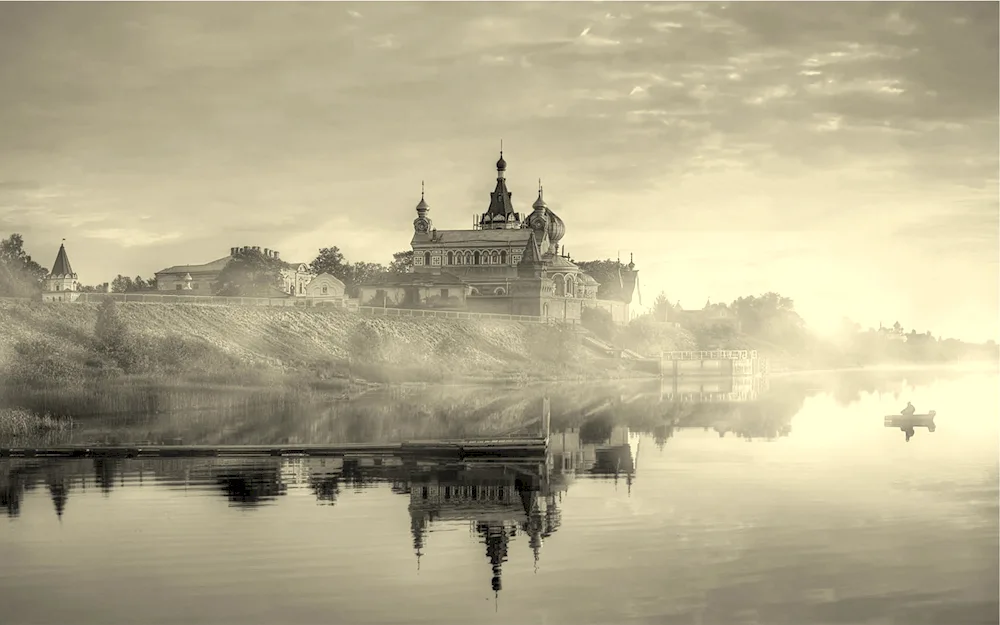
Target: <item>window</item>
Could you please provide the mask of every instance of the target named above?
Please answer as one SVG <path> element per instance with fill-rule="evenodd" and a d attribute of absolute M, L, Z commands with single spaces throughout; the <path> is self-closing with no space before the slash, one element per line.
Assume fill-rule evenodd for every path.
<path fill-rule="evenodd" d="M 441 289 L 440 291 L 440 295 L 442 299 L 447 299 L 449 296 L 449 290 L 447 289 Z"/>
<path fill-rule="evenodd" d="M 424 257 L 424 264 L 429 266 L 431 263 L 431 256 L 430 252 L 425 252 Z"/>
<path fill-rule="evenodd" d="M 495 289 L 494 294 L 497 295 L 506 295 L 506 291 L 503 287 L 499 287 Z"/>
<path fill-rule="evenodd" d="M 449 251 L 447 254 L 447 264 L 449 265 L 453 265 L 454 263 L 454 259 L 453 252 Z"/>
<path fill-rule="evenodd" d="M 492 253 L 491 260 L 491 264 L 499 264 L 500 260 L 500 257 L 497 251 L 493 251 Z"/>
<path fill-rule="evenodd" d="M 322 293 L 323 295 L 327 295 L 328 293 L 328 286 L 323 286 L 322 289 Z"/>
<path fill-rule="evenodd" d="M 182 284 L 176 284 L 175 286 L 175 290 L 182 290 L 183 286 Z"/>
<path fill-rule="evenodd" d="M 472 264 L 472 258 L 473 258 L 470 252 L 466 251 L 465 254 L 465 264 L 467 265 Z"/>
<path fill-rule="evenodd" d="M 507 255 L 506 251 L 501 251 L 500 254 L 500 264 L 507 264 Z"/>
<path fill-rule="evenodd" d="M 473 264 L 478 265 L 480 264 L 480 255 L 479 251 L 476 251 L 473 255 Z"/>

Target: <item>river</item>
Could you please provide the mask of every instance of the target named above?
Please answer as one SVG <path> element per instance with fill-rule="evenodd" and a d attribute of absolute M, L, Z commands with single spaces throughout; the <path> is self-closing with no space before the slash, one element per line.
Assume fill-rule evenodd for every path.
<path fill-rule="evenodd" d="M 139 623 L 659 623 L 731 625 L 922 624 L 964 625 L 998 623 L 998 377 L 996 372 L 837 372 L 777 378 L 740 400 L 691 391 L 682 402 L 669 383 L 566 385 L 513 388 L 414 388 L 304 404 L 289 399 L 160 397 L 148 414 L 123 414 L 87 420 L 48 443 L 126 441 L 203 443 L 362 442 L 536 432 L 549 410 L 551 443 L 546 461 L 483 465 L 406 464 L 390 458 L 278 459 L 0 460 L 0 527 L 0 614 L 4 623 L 134 624 Z M 907 403 L 937 412 L 935 431 L 917 427 L 912 436 L 883 423 L 883 415 L 896 413 Z"/>

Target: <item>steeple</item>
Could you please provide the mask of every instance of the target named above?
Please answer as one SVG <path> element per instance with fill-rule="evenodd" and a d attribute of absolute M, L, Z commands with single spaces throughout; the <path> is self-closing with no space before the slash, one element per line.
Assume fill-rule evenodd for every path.
<path fill-rule="evenodd" d="M 540 209 L 544 210 L 547 207 L 544 201 L 543 196 L 543 189 L 541 179 L 539 179 L 538 196 L 536 200 L 533 204 L 533 208 L 537 210 Z"/>
<path fill-rule="evenodd" d="M 494 229 L 521 228 L 520 215 L 514 211 L 512 204 L 512 193 L 508 191 L 505 180 L 505 173 L 507 164 L 503 156 L 502 143 L 500 157 L 496 164 L 497 172 L 497 178 L 495 190 L 491 194 L 489 208 L 480 216 L 479 227 L 483 229 Z"/>
<path fill-rule="evenodd" d="M 70 277 L 75 278 L 76 276 L 73 271 L 66 251 L 64 243 L 61 243 L 58 253 L 50 273 L 50 277 Z"/>
<path fill-rule="evenodd" d="M 43 301 L 74 301 L 79 287 L 76 274 L 72 268 L 65 247 L 64 242 L 61 244 L 51 270 L 44 280 L 44 291 L 42 295 Z"/>
<path fill-rule="evenodd" d="M 433 225 L 432 221 L 427 215 L 429 210 L 429 206 L 425 199 L 425 194 L 424 181 L 421 181 L 421 196 L 420 200 L 416 206 L 417 217 L 413 223 L 415 233 L 426 234 L 431 230 Z"/>

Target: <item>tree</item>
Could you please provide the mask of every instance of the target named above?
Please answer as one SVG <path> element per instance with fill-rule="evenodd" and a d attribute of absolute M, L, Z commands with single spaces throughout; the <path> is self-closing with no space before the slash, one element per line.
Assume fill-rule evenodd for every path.
<path fill-rule="evenodd" d="M 226 296 L 268 296 L 276 289 L 280 290 L 282 286 L 282 279 L 281 272 L 284 267 L 284 263 L 278 259 L 266 256 L 259 250 L 249 248 L 238 250 L 231 260 L 220 273 L 214 286 L 216 294 Z"/>
<path fill-rule="evenodd" d="M 598 294 L 598 299 L 625 301 L 627 295 L 624 291 L 624 287 L 621 279 L 622 273 L 628 271 L 627 266 L 618 261 L 606 260 L 582 261 L 576 262 L 577 266 L 600 283 Z"/>
<path fill-rule="evenodd" d="M 347 285 L 350 279 L 350 266 L 346 261 L 344 256 L 337 246 L 332 247 L 321 248 L 317 256 L 310 264 L 310 268 L 315 275 L 323 273 L 327 273 L 338 278 Z"/>
<path fill-rule="evenodd" d="M 395 274 L 402 274 L 411 272 L 413 268 L 413 250 L 406 250 L 393 254 L 393 260 L 389 266 L 389 272 Z"/>
<path fill-rule="evenodd" d="M 119 274 L 111 281 L 111 292 L 116 293 L 124 293 L 132 291 L 134 288 L 134 284 L 132 278 Z"/>
<path fill-rule="evenodd" d="M 754 296 L 740 297 L 732 303 L 731 308 L 736 314 L 745 333 L 777 342 L 796 342 L 803 338 L 804 322 L 795 310 L 793 300 L 771 291 L 758 297 Z"/>
<path fill-rule="evenodd" d="M 47 271 L 24 252 L 23 245 L 23 237 L 19 234 L 15 233 L 0 242 L 0 296 L 15 297 L 30 297 L 40 291 L 42 279 L 47 275 Z"/>
<path fill-rule="evenodd" d="M 669 321 L 674 308 L 670 302 L 665 292 L 661 291 L 654 301 L 653 308 L 653 316 L 656 321 L 663 322 Z"/>
<path fill-rule="evenodd" d="M 348 279 L 344 281 L 347 286 L 347 294 L 352 297 L 357 297 L 360 285 L 371 281 L 378 276 L 386 274 L 389 270 L 383 265 L 378 263 L 358 262 L 350 265 Z"/>
<path fill-rule="evenodd" d="M 140 275 L 133 278 L 119 274 L 111 283 L 111 291 L 115 293 L 126 293 L 155 290 L 157 289 L 156 277 L 144 280 Z"/>

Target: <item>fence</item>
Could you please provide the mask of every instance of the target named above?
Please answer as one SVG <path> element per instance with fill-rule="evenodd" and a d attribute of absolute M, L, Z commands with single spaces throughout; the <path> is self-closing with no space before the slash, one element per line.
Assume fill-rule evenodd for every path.
<path fill-rule="evenodd" d="M 666 360 L 756 360 L 758 357 L 756 350 L 714 350 L 710 351 L 672 351 L 662 352 L 662 358 Z"/>
<path fill-rule="evenodd" d="M 123 303 L 188 304 L 206 306 L 290 307 L 330 307 L 357 310 L 357 302 L 346 298 L 320 299 L 291 297 L 285 298 L 264 298 L 162 294 L 152 293 L 97 293 L 85 292 L 79 294 L 78 303 L 98 303 L 108 300 Z"/>
<path fill-rule="evenodd" d="M 389 308 L 361 306 L 357 308 L 361 314 L 390 317 L 429 317 L 457 319 L 500 320 L 536 323 L 555 323 L 561 321 L 558 319 L 536 316 L 456 311 L 413 309 Z"/>
<path fill-rule="evenodd" d="M 181 304 L 207 306 L 222 306 L 320 308 L 335 308 L 372 316 L 399 317 L 429 317 L 459 319 L 498 320 L 537 323 L 556 323 L 564 320 L 536 316 L 442 310 L 409 309 L 360 306 L 358 300 L 350 298 L 324 300 L 308 298 L 264 298 L 182 295 L 147 293 L 99 293 L 83 292 L 75 302 L 80 303 L 99 303 L 106 300 L 110 300 L 121 303 Z M 575 324 L 577 320 L 566 320 Z"/>

